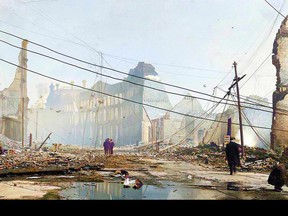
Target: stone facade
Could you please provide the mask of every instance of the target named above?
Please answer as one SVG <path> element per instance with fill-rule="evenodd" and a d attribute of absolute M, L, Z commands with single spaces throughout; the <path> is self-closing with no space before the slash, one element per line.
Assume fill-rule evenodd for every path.
<path fill-rule="evenodd" d="M 130 70 L 129 74 L 125 79 L 132 83 L 122 82 L 111 84 L 100 81 L 97 82 L 90 88 L 96 90 L 93 92 L 76 88 L 72 86 L 64 88 L 56 84 L 56 88 L 52 83 L 50 86 L 50 93 L 45 104 L 44 109 L 30 109 L 29 115 L 30 123 L 29 131 L 34 134 L 36 130 L 35 126 L 38 125 L 38 141 L 44 140 L 50 132 L 52 132 L 51 141 L 66 144 L 73 144 L 92 147 L 101 147 L 104 140 L 108 137 L 113 138 L 117 146 L 132 145 L 138 145 L 159 142 L 170 143 L 174 144 L 181 143 L 186 143 L 190 145 L 196 145 L 213 141 L 217 143 L 223 143 L 224 136 L 227 132 L 227 124 L 208 121 L 188 116 L 206 116 L 205 112 L 198 100 L 189 94 L 172 108 L 168 96 L 165 92 L 161 92 L 133 84 L 135 83 L 160 89 L 165 90 L 164 85 L 150 81 L 150 79 L 158 80 L 160 79 L 157 73 L 152 65 L 141 62 L 135 68 Z M 247 109 L 245 112 L 253 124 L 266 126 L 265 119 L 271 120 L 271 116 L 257 113 Z M 238 112 L 236 107 L 232 107 L 225 112 L 222 116 L 221 121 L 226 121 L 230 116 L 233 123 L 238 123 Z M 236 137 L 239 130 L 238 125 L 232 125 L 232 135 Z M 147 106 L 150 105 L 157 107 L 175 111 L 176 113 L 168 112 Z M 217 115 L 213 114 L 208 118 L 220 120 L 221 113 Z M 244 135 L 247 137 L 251 133 L 248 128 L 244 128 Z M 253 145 L 261 147 L 261 144 L 253 137 Z M 149 79 L 140 79 L 135 76 L 144 77 Z M 120 99 L 125 98 L 136 103 Z M 247 138 L 247 143 L 251 144 L 252 142 Z M 178 113 L 186 114 L 186 116 L 175 114 Z M 100 93 L 105 91 L 105 95 Z M 37 137 L 33 135 L 34 139 Z"/>
<path fill-rule="evenodd" d="M 227 133 L 227 124 L 222 123 L 218 122 L 213 122 L 207 130 L 204 137 L 204 143 L 205 143 L 216 142 L 214 143 L 221 145 L 223 142 L 224 144 L 224 135 L 228 134 Z M 228 120 L 230 117 L 233 123 L 238 123 L 238 114 L 237 107 L 229 107 L 225 112 L 217 114 L 215 118 L 217 121 L 221 121 L 228 122 Z M 235 137 L 239 128 L 236 125 L 232 124 L 231 127 L 231 136 L 233 136 Z"/>
<path fill-rule="evenodd" d="M 91 87 L 95 92 L 70 87 L 66 88 L 60 88 L 59 85 L 50 85 L 50 91 L 45 108 L 40 110 L 32 109 L 30 115 L 31 122 L 36 121 L 37 111 L 38 113 L 38 125 L 45 125 L 46 131 L 39 127 L 38 132 L 41 139 L 45 138 L 49 133 L 49 130 L 54 132 L 50 138 L 55 142 L 67 143 L 92 147 L 100 147 L 108 136 L 114 140 L 117 146 L 148 143 L 152 141 L 151 129 L 153 120 L 165 115 L 165 112 L 148 106 L 142 105 L 142 103 L 170 110 L 172 106 L 166 93 L 143 87 L 131 83 L 137 83 L 141 85 L 150 86 L 159 89 L 165 89 L 162 84 L 149 81 L 150 79 L 159 80 L 160 78 L 152 65 L 143 62 L 139 62 L 136 68 L 130 70 L 129 75 L 125 78 L 128 82 L 123 81 L 115 84 L 110 84 L 100 81 L 97 82 Z M 35 124 L 31 124 L 30 131 L 36 131 Z M 138 103 L 129 102 L 120 98 L 124 98 Z M 135 76 L 148 78 L 144 80 L 136 77 Z"/>
<path fill-rule="evenodd" d="M 283 21 L 276 35 L 273 46 L 273 51 L 272 62 L 276 69 L 276 89 L 273 93 L 273 115 L 272 120 L 271 143 L 271 148 L 274 149 L 278 147 L 284 148 L 288 146 L 288 114 L 283 115 L 283 112 L 288 112 L 288 63 L 288 33 L 287 16 Z"/>
<path fill-rule="evenodd" d="M 188 116 L 188 115 L 195 116 L 200 116 L 198 117 L 204 116 L 205 112 L 202 107 L 198 100 L 189 93 L 178 103 L 177 103 L 173 109 L 173 111 L 185 114 L 187 115 L 185 116 L 170 112 L 167 118 L 165 127 L 166 131 L 164 139 L 169 139 L 169 142 L 173 143 L 177 143 L 181 142 L 184 143 L 188 143 L 192 145 L 197 145 L 203 142 L 203 138 L 206 130 L 211 124 L 210 122 L 204 121 L 201 119 Z"/>

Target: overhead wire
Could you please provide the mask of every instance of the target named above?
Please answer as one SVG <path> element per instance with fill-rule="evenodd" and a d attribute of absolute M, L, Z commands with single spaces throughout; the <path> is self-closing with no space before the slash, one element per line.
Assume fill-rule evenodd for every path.
<path fill-rule="evenodd" d="M 267 101 L 265 100 L 257 99 L 250 96 L 245 96 L 245 95 L 243 96 L 239 96 L 239 98 L 245 101 L 255 101 L 255 105 L 264 105 L 260 103 L 269 104 L 273 104 L 267 100 Z M 215 87 L 217 88 L 223 92 L 227 92 L 221 88 L 219 86 Z M 265 108 L 274 108 L 269 106 L 268 106 Z M 230 94 L 235 96 L 235 94 L 232 93 Z"/>
<path fill-rule="evenodd" d="M 91 106 L 91 101 L 93 96 L 93 92 L 91 92 L 90 95 L 88 105 L 88 107 L 86 111 L 85 120 L 83 128 L 82 143 L 82 148 L 83 148 L 85 140 L 86 127 L 88 116 L 88 112 L 90 115 L 89 111 Z M 98 74 L 95 75 L 94 83 L 95 85 L 96 81 Z"/>
<path fill-rule="evenodd" d="M 0 39 L 0 42 L 4 43 L 15 48 L 27 51 L 48 58 L 77 68 L 86 71 L 113 79 L 126 82 L 131 84 L 136 85 L 147 88 L 166 93 L 186 97 L 187 95 L 175 92 L 164 90 L 150 86 L 145 85 L 131 81 L 130 80 L 117 78 L 110 75 L 107 75 L 101 74 L 92 70 L 76 65 L 62 60 L 37 52 L 17 46 L 5 41 Z M 142 79 L 147 80 L 158 83 L 175 87 L 174 85 L 162 83 L 163 82 L 153 80 L 146 78 L 141 77 Z M 196 98 L 200 100 L 211 101 L 211 100 L 204 98 L 193 96 L 190 97 Z M 187 90 L 201 94 L 211 96 L 211 95 L 189 89 L 187 89 Z M 97 65 L 101 68 L 107 69 L 107 67 Z M 257 110 L 267 112 L 267 110 L 263 110 L 259 109 Z M 254 104 L 246 102 L 243 103 L 247 104 L 251 104 L 254 105 Z M 220 97 L 213 96 L 214 98 L 218 98 L 222 99 Z M 255 109 L 251 107 L 247 107 L 245 108 L 253 109 Z M 132 74 L 130 74 L 124 73 L 130 76 L 132 76 Z M 96 64 L 88 63 L 95 66 L 96 66 Z M 177 88 L 184 89 L 186 88 L 178 87 Z M 233 104 L 227 104 L 229 105 L 236 106 Z M 139 78 L 139 75 L 135 77 Z M 123 73 L 125 72 L 120 72 Z"/>
<path fill-rule="evenodd" d="M 25 17 L 21 16 L 17 13 L 14 13 L 10 8 L 6 7 L 4 7 L 0 5 L 0 9 L 1 8 L 7 11 L 17 17 L 21 19 L 23 21 L 24 19 L 26 23 L 29 23 L 35 26 L 40 29 L 44 30 L 48 32 L 52 35 L 57 36 L 56 38 L 60 40 L 66 40 L 60 37 L 62 36 L 59 37 L 59 35 L 56 35 L 55 32 L 45 28 L 41 25 L 37 25 L 37 24 L 31 21 Z"/>
<path fill-rule="evenodd" d="M 53 19 L 46 14 L 39 10 L 37 12 L 37 9 L 32 7 L 32 9 L 42 16 L 47 19 L 49 19 L 49 20 L 52 24 L 56 25 L 55 22 L 51 21 Z M 119 58 L 132 60 L 137 61 L 139 60 L 134 59 L 124 58 L 117 56 L 115 56 L 107 54 L 109 56 L 117 57 Z M 202 70 L 207 70 L 205 69 L 197 68 L 193 67 L 189 67 L 183 66 L 184 67 L 180 66 L 183 68 L 190 68 Z M 178 65 L 174 65 L 162 64 L 163 65 L 173 66 L 173 67 Z M 211 70 L 210 71 L 220 72 L 221 71 Z M 79 40 L 79 38 L 76 38 L 75 36 L 75 38 Z M 267 1 L 266 2 L 269 4 Z M 72 35 L 71 32 L 70 34 Z M 104 54 L 106 55 L 105 52 Z M 98 50 L 97 52 L 99 52 Z"/>
<path fill-rule="evenodd" d="M 242 109 L 241 112 L 243 114 L 244 118 L 246 121 L 258 138 L 262 143 L 264 146 L 270 148 L 270 146 L 268 142 L 263 138 L 261 134 L 259 134 L 259 133 L 253 126 L 246 114 Z M 236 100 L 234 96 L 232 94 L 233 99 L 234 97 L 235 103 L 236 105 Z M 235 94 L 235 89 L 234 92 Z"/>
<path fill-rule="evenodd" d="M 286 18 L 283 14 L 274 7 L 271 3 L 266 0 L 263 0 L 271 7 L 279 14 L 284 18 Z"/>
<path fill-rule="evenodd" d="M 266 101 L 254 99 L 254 100 L 259 102 L 255 103 L 257 102 L 254 102 L 253 106 L 259 106 L 265 108 L 273 109 L 277 114 L 282 115 L 287 115 L 287 112 L 288 110 L 285 109 L 275 108 L 262 104 L 265 103 L 269 103 Z M 253 100 L 253 98 L 246 96 L 248 98 L 244 98 L 240 96 L 240 98 L 244 100 L 249 101 Z M 219 89 L 224 92 L 226 91 L 218 87 L 217 88 Z M 268 111 L 268 110 L 265 112 L 272 113 L 274 112 L 272 111 Z M 259 110 L 256 108 L 255 108 L 249 107 L 255 110 Z M 247 108 L 246 106 L 242 106 L 240 107 Z M 231 94 L 233 95 L 232 92 Z M 234 95 L 235 97 L 235 94 Z"/>
<path fill-rule="evenodd" d="M 186 88 L 171 84 L 155 80 L 151 80 L 151 79 L 127 73 L 122 71 L 107 67 L 96 64 L 79 59 L 63 53 L 59 52 L 40 44 L 36 43 L 32 41 L 28 40 L 29 42 L 30 43 L 48 50 L 52 52 L 74 60 L 79 62 L 98 67 L 112 71 L 125 75 L 126 75 L 144 80 L 148 80 L 150 82 L 154 82 L 156 83 L 165 85 L 183 90 L 189 91 L 211 97 L 211 95 L 209 94 L 187 88 Z M 1 41 L 1 42 L 18 49 L 26 50 L 27 51 L 44 57 L 49 58 L 54 60 L 68 65 L 77 67 L 81 69 L 89 71 L 89 69 L 78 66 L 67 62 L 47 55 L 27 49 L 14 45 L 6 41 L 2 40 Z M 22 40 L 27 40 L 16 35 L 0 30 L 1 33 L 7 34 L 13 37 L 15 37 Z M 108 75 L 102 75 L 112 79 L 113 79 L 113 77 Z M 187 96 L 182 94 L 178 93 L 174 93 L 180 96 Z M 218 97 L 214 96 L 214 98 L 221 99 L 221 97 Z M 90 71 L 90 72 L 95 73 L 94 71 Z M 119 79 L 114 78 L 114 79 L 119 80 Z"/>
<path fill-rule="evenodd" d="M 98 91 L 93 89 L 85 88 L 85 87 L 67 82 L 60 79 L 49 76 L 35 71 L 30 69 L 25 68 L 13 63 L 1 58 L 0 57 L 0 61 L 1 61 L 14 66 L 28 71 L 29 72 L 33 73 L 46 78 L 62 83 L 69 85 L 86 90 L 91 91 L 108 96 L 109 96 L 123 100 L 133 103 L 140 104 L 138 105 L 143 105 L 158 109 L 165 111 L 168 111 L 177 114 L 185 116 L 197 118 L 202 119 L 209 121 L 217 122 L 217 120 L 205 118 L 193 115 L 181 113 L 181 112 L 174 111 L 164 108 L 162 108 L 149 104 L 136 101 L 126 98 L 118 96 L 103 92 Z M 270 130 L 271 128 L 264 127 L 260 126 L 253 126 L 259 128 L 268 129 Z M 284 131 L 288 132 L 288 130 L 278 129 L 279 128 L 275 129 L 279 131 Z M 225 123 L 227 123 L 223 121 L 221 121 L 219 122 Z M 238 125 L 240 124 L 233 123 L 232 124 Z M 250 126 L 248 125 L 242 125 L 245 126 Z"/>
<path fill-rule="evenodd" d="M 260 68 L 264 65 L 271 55 L 273 53 L 269 53 L 269 54 L 262 62 L 254 72 L 250 75 L 248 79 L 246 79 L 246 81 L 241 85 L 240 89 L 251 79 L 253 75 L 255 75 L 256 72 L 260 70 Z"/>
<path fill-rule="evenodd" d="M 73 43 L 79 45 L 83 45 L 81 44 L 80 44 L 70 40 L 59 38 L 55 36 L 51 35 L 47 35 L 36 31 L 33 31 L 29 29 L 25 28 L 21 26 L 17 26 L 17 25 L 6 22 L 7 21 L 0 20 L 0 23 L 11 26 L 15 28 L 29 32 L 35 34 L 43 36 L 48 38 L 55 39 L 67 42 Z"/>
<path fill-rule="evenodd" d="M 181 139 L 178 143 L 170 145 L 164 149 L 167 150 L 169 148 L 175 147 L 183 143 L 187 138 L 188 137 L 202 126 L 205 120 L 206 119 L 202 119 L 194 128 Z M 171 136 L 167 137 L 162 141 L 164 141 L 168 139 L 170 140 L 177 134 L 181 131 L 185 129 L 196 121 L 197 120 L 196 118 L 191 121 L 191 122 L 187 124 L 182 128 L 173 133 Z M 211 115 L 211 114 L 220 103 L 219 102 L 221 101 L 219 101 L 216 103 L 200 116 L 203 117 L 205 115 L 207 115 L 203 118 L 206 118 Z M 223 100 L 225 97 L 222 98 L 222 99 Z"/>
<path fill-rule="evenodd" d="M 274 27 L 275 27 L 276 22 L 279 16 L 279 15 L 278 13 L 274 20 L 269 31 L 266 35 L 266 37 L 262 39 L 262 40 L 253 53 L 251 58 L 250 59 L 250 60 L 246 66 L 243 70 L 243 73 L 245 73 L 246 69 L 247 71 L 253 61 L 255 60 L 255 56 L 257 56 L 257 52 L 258 53 L 260 49 L 263 45 L 268 39 L 272 32 Z M 282 9 L 285 3 L 284 1 L 281 7 L 281 9 Z"/>
<path fill-rule="evenodd" d="M 283 16 L 282 13 L 281 15 Z M 266 0 L 266 2 L 267 2 L 267 1 Z M 246 82 L 247 82 L 247 81 L 246 80 Z M 244 84 L 243 83 L 243 85 L 244 85 Z M 226 105 L 225 104 L 225 106 L 226 106 Z"/>
<path fill-rule="evenodd" d="M 209 144 L 210 142 L 213 138 L 216 133 L 217 129 L 218 131 L 219 122 L 217 122 L 216 126 L 209 140 L 208 141 Z M 228 99 L 230 94 L 228 93 L 227 93 L 224 98 L 227 96 L 228 96 L 227 101 L 226 99 L 226 103 L 223 109 L 223 111 L 222 111 L 219 119 L 221 120 L 224 114 L 224 112 L 226 108 Z"/>
<path fill-rule="evenodd" d="M 263 66 L 265 64 L 269 57 L 272 53 L 270 53 L 268 57 L 265 59 L 264 60 L 260 65 L 249 77 L 242 85 L 240 88 L 241 89 L 252 77 L 253 76 L 258 72 L 262 65 Z M 276 22 L 279 17 L 280 13 L 283 17 L 283 15 L 279 12 L 275 18 L 269 31 L 269 32 L 266 37 L 266 41 L 268 39 L 272 32 L 274 27 L 275 27 Z M 259 45 L 253 54 L 254 56 L 255 54 L 264 43 L 265 41 L 264 39 Z M 285 2 L 284 0 L 281 6 L 280 11 L 284 6 Z M 273 7 L 269 2 L 265 0 L 269 5 Z M 245 73 L 245 70 L 244 71 Z"/>
<path fill-rule="evenodd" d="M 216 108 L 220 103 L 222 101 L 220 100 L 202 114 L 201 117 L 206 116 L 203 118 L 206 118 L 211 115 L 211 114 Z M 174 133 L 170 136 L 165 138 L 164 141 L 168 139 L 172 139 L 174 135 L 175 135 L 181 131 L 185 129 L 192 124 L 195 123 L 196 119 L 194 119 L 194 120 L 187 124 L 183 127 L 180 129 L 179 129 Z M 181 142 L 189 136 L 189 135 L 195 131 L 195 128 L 199 128 L 203 123 L 206 120 L 202 119 L 200 123 L 194 127 L 190 133 L 183 139 L 178 143 L 183 143 Z M 225 98 L 224 96 L 222 100 Z"/>

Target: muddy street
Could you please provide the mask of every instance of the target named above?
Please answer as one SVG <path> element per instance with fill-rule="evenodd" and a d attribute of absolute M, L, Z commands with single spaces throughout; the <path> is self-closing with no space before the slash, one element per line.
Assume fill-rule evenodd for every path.
<path fill-rule="evenodd" d="M 272 186 L 267 183 L 269 171 L 255 171 L 240 170 L 234 175 L 229 175 L 228 168 L 215 168 L 215 165 L 203 162 L 203 160 L 196 161 L 178 160 L 173 160 L 151 154 L 119 150 L 113 155 L 108 157 L 103 155 L 102 151 L 87 149 L 83 150 L 66 148 L 59 152 L 40 152 L 37 154 L 33 154 L 25 152 L 20 155 L 26 160 L 22 162 L 17 152 L 13 155 L 7 155 L 5 160 L 11 163 L 6 162 L 7 168 L 0 170 L 1 179 L 0 186 L 0 199 L 37 199 L 90 200 L 150 200 L 230 200 L 241 199 L 245 200 L 288 199 L 288 191 L 286 186 L 283 187 L 283 191 L 279 193 L 274 191 Z M 131 180 L 139 179 L 143 184 L 140 188 L 134 189 L 132 184 L 131 187 L 124 187 L 125 178 L 119 174 L 120 169 L 128 172 Z M 30 162 L 26 159 L 30 157 Z M 14 157 L 18 157 L 17 161 Z"/>

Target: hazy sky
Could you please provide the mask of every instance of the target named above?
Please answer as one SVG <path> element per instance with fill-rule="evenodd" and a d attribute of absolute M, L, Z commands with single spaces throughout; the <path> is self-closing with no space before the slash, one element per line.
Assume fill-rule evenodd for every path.
<path fill-rule="evenodd" d="M 271 56 L 273 41 L 283 18 L 263 0 L 93 0 L 0 0 L 0 29 L 49 47 L 56 50 L 90 62 L 100 64 L 99 52 L 103 53 L 104 60 L 103 65 L 127 72 L 136 66 L 139 61 L 151 63 L 159 74 L 162 81 L 194 90 L 212 94 L 214 86 L 218 86 L 226 91 L 234 78 L 233 62 L 237 61 L 239 76 L 246 74 L 240 85 L 246 84 L 240 89 L 241 95 L 257 94 L 270 100 L 276 81 L 275 68 L 272 64 Z M 28 68 L 69 82 L 73 80 L 76 84 L 82 85 L 82 80 L 87 80 L 88 87 L 101 78 L 87 72 L 32 54 L 28 52 Z M 31 106 L 41 94 L 48 90 L 48 85 L 53 81 L 28 73 L 28 91 Z M 16 68 L 0 61 L 0 90 L 9 86 L 15 73 Z M 19 51 L 0 42 L 0 58 L 16 63 Z M 98 71 L 100 71 L 96 68 L 69 60 L 29 44 L 28 48 L 43 53 Z M 270 0 L 270 2 L 286 16 L 288 12 L 288 2 L 284 0 Z M 22 41 L 0 33 L 0 39 L 20 46 Z M 104 69 L 102 74 L 108 74 L 119 78 L 124 76 Z M 180 97 L 170 96 L 173 104 L 179 101 Z M 188 92 L 166 87 L 167 90 L 183 93 Z M 217 90 L 217 96 L 223 96 L 222 90 Z M 103 77 L 102 80 L 114 83 L 116 82 Z"/>

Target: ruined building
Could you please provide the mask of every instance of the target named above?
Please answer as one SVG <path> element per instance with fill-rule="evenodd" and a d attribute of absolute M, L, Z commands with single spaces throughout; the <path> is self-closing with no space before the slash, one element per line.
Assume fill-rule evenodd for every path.
<path fill-rule="evenodd" d="M 24 133 L 23 135 L 26 143 L 28 139 L 27 132 L 27 110 L 29 99 L 27 95 L 27 50 L 21 50 L 18 59 L 20 67 L 17 68 L 14 79 L 8 88 L 6 88 L 0 92 L 0 134 L 1 134 L 10 139 L 16 141 L 22 141 L 22 130 L 24 127 Z M 24 40 L 22 43 L 22 48 L 27 49 L 28 40 Z"/>
<path fill-rule="evenodd" d="M 216 114 L 215 119 L 216 121 L 211 123 L 210 127 L 206 129 L 206 131 L 203 142 L 206 143 L 214 142 L 220 145 L 224 143 L 224 135 L 227 135 L 227 124 L 222 123 L 217 121 L 227 122 L 230 117 L 233 123 L 238 123 L 238 114 L 237 107 L 231 106 L 229 106 L 227 110 L 222 113 L 220 113 Z M 236 137 L 239 126 L 232 124 L 231 127 L 231 136 Z"/>
<path fill-rule="evenodd" d="M 71 87 L 61 88 L 56 83 L 56 88 L 52 83 L 50 86 L 50 93 L 47 99 L 46 108 L 33 113 L 29 116 L 32 121 L 35 121 L 37 116 L 38 125 L 45 125 L 46 129 L 53 131 L 52 140 L 56 142 L 75 144 L 84 146 L 97 147 L 101 146 L 106 138 L 113 138 L 117 146 L 135 144 L 135 145 L 152 142 L 152 134 L 153 120 L 165 115 L 166 111 L 143 105 L 144 104 L 170 110 L 172 106 L 166 93 L 157 91 L 149 88 L 144 88 L 141 85 L 149 86 L 155 88 L 165 90 L 163 84 L 149 81 L 152 80 L 160 80 L 159 76 L 152 65 L 140 61 L 137 66 L 129 71 L 129 75 L 125 78 L 126 81 L 111 84 L 100 81 L 96 82 L 92 87 L 96 92 Z M 48 130 L 42 130 L 39 126 L 38 131 L 38 137 L 42 140 L 48 135 Z M 35 132 L 35 127 L 30 129 Z M 85 80 L 82 86 L 86 86 Z M 147 78 L 145 80 L 137 77 Z M 122 101 L 121 97 L 127 99 Z"/>
<path fill-rule="evenodd" d="M 169 138 L 169 142 L 174 143 L 188 143 L 192 145 L 197 145 L 203 142 L 203 138 L 206 130 L 210 125 L 211 123 L 207 121 L 203 121 L 202 119 L 191 117 L 192 116 L 203 116 L 205 112 L 202 107 L 198 100 L 189 93 L 181 100 L 181 101 L 174 106 L 172 110 L 176 112 L 185 114 L 185 116 L 170 112 L 167 113 L 165 128 L 165 135 L 164 140 Z"/>
<path fill-rule="evenodd" d="M 251 95 L 245 99 L 247 101 L 254 104 L 257 99 L 257 104 L 254 105 L 250 104 L 245 104 L 245 107 L 242 107 L 242 121 L 243 125 L 244 145 L 252 147 L 258 147 L 268 149 L 271 147 L 268 145 L 269 141 L 270 131 L 266 129 L 256 128 L 252 129 L 249 125 L 258 126 L 269 128 L 271 124 L 271 113 L 267 112 L 259 111 L 259 109 L 269 111 L 268 108 L 263 107 L 263 105 L 268 106 L 268 100 L 255 95 Z M 204 143 L 214 142 L 220 145 L 224 143 L 224 136 L 227 135 L 227 127 L 228 119 L 231 118 L 232 123 L 231 128 L 231 136 L 236 138 L 241 145 L 238 109 L 239 108 L 230 105 L 227 110 L 222 113 L 218 113 L 214 119 L 218 121 L 211 123 L 210 127 L 206 127 L 206 132 L 204 138 Z M 259 133 L 262 136 L 259 139 Z M 220 123 L 222 122 L 227 122 L 227 123 Z M 256 135 L 255 131 L 258 133 Z"/>
<path fill-rule="evenodd" d="M 288 33 L 287 16 L 283 21 L 276 35 L 273 46 L 273 51 L 272 62 L 276 69 L 276 89 L 273 93 L 273 117 L 272 121 L 271 142 L 271 148 L 274 149 L 277 147 L 288 147 L 288 117 L 287 113 L 288 109 L 288 58 Z"/>
<path fill-rule="evenodd" d="M 29 109 L 29 119 L 37 124 L 30 124 L 29 128 L 29 132 L 33 133 L 34 140 L 41 142 L 47 137 L 50 132 L 53 132 L 50 141 L 54 143 L 73 144 L 88 147 L 101 147 L 104 141 L 107 137 L 114 139 L 117 146 L 150 144 L 157 142 L 176 144 L 180 143 L 187 144 L 192 146 L 213 141 L 219 144 L 223 143 L 224 137 L 227 133 L 227 124 L 209 121 L 204 121 L 196 117 L 206 116 L 206 114 L 198 100 L 189 93 L 178 103 L 173 108 L 169 100 L 168 96 L 162 83 L 153 82 L 150 80 L 161 80 L 154 67 L 150 64 L 139 62 L 135 68 L 130 70 L 128 76 L 124 78 L 125 81 L 112 84 L 100 81 L 97 81 L 91 88 L 94 92 L 89 91 L 77 88 L 73 86 L 63 87 L 58 84 L 50 84 L 50 92 L 46 104 L 41 108 Z M 269 127 L 271 124 L 271 114 L 245 108 L 243 111 L 247 116 L 250 122 L 254 125 Z M 228 118 L 232 118 L 233 123 L 238 123 L 238 112 L 236 107 L 231 107 L 223 113 L 213 114 L 208 118 L 227 122 Z M 263 147 L 251 128 L 244 126 L 245 145 Z M 239 139 L 239 125 L 232 124 L 232 135 Z M 257 129 L 266 139 L 269 137 L 270 130 Z M 253 95 L 251 98 L 264 100 Z M 83 79 L 83 87 L 86 87 L 86 81 Z M 165 109 L 163 110 L 154 108 L 147 105 Z M 148 86 L 154 88 L 153 89 L 142 86 Z M 248 124 L 244 119 L 243 124 Z M 164 91 L 156 91 L 155 89 L 159 89 Z M 147 79 L 141 79 L 136 77 L 141 77 Z"/>

